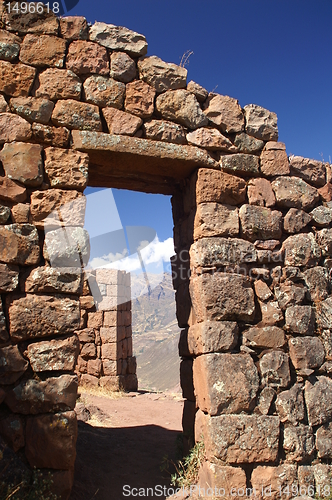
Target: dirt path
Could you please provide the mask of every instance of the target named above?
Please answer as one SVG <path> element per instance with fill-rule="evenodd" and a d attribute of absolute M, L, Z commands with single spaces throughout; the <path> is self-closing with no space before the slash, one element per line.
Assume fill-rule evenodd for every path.
<path fill-rule="evenodd" d="M 115 399 L 83 393 L 77 407 L 79 427 L 74 485 L 70 500 L 121 500 L 125 498 L 135 498 L 134 495 L 123 495 L 133 488 L 153 488 L 157 485 L 170 487 L 169 475 L 160 472 L 160 466 L 165 455 L 175 459 L 176 439 L 181 429 L 182 410 L 183 404 L 182 400 L 171 395 L 147 393 L 143 394 L 133 393 Z M 166 495 L 156 496 L 149 495 L 149 498 L 165 499 Z M 124 485 L 128 485 L 127 489 L 123 490 Z"/>

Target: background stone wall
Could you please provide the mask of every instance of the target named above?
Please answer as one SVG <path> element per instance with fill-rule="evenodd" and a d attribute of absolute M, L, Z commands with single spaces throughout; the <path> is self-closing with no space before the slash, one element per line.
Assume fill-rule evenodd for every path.
<path fill-rule="evenodd" d="M 103 331 L 117 324 L 129 328 L 129 308 L 121 309 L 111 315 L 106 310 L 92 311 L 93 305 L 84 283 L 82 268 L 89 260 L 89 237 L 83 228 L 85 208 L 84 188 L 89 184 L 122 187 L 172 194 L 176 256 L 173 261 L 178 321 L 183 330 L 180 337 L 181 380 L 185 402 L 183 424 L 187 447 L 203 437 L 208 460 L 201 470 L 200 483 L 225 487 L 272 487 L 274 499 L 279 496 L 279 487 L 299 485 L 316 488 L 316 492 L 330 481 L 332 398 L 331 364 L 332 348 L 332 306 L 330 274 L 332 249 L 331 173 L 329 164 L 297 157 L 288 157 L 283 143 L 278 142 L 277 115 L 257 105 L 240 106 L 236 99 L 207 91 L 194 82 L 187 83 L 187 70 L 154 57 L 144 57 L 148 49 L 144 36 L 123 28 L 97 23 L 89 27 L 84 18 L 58 18 L 44 15 L 8 16 L 1 1 L 0 62 L 0 290 L 2 301 L 0 320 L 0 449 L 15 466 L 6 468 L 5 481 L 30 477 L 32 467 L 54 472 L 55 490 L 67 499 L 72 483 L 77 431 L 75 409 L 78 381 L 75 369 L 81 343 L 102 356 L 86 366 L 90 378 L 103 365 L 104 380 L 112 386 L 123 378 L 125 362 L 114 368 L 115 359 L 103 355 Z M 115 343 L 119 350 L 131 349 L 125 338 Z M 86 365 L 81 351 L 79 371 Z M 106 376 L 105 366 L 115 371 Z M 126 375 L 133 376 L 127 362 Z"/>

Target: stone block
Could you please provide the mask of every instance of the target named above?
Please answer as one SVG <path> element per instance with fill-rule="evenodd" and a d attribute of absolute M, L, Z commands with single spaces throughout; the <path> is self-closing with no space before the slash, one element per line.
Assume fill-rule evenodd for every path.
<path fill-rule="evenodd" d="M 0 263 L 0 293 L 13 292 L 17 288 L 19 281 L 19 268 L 16 266 Z"/>
<path fill-rule="evenodd" d="M 332 229 L 323 229 L 319 231 L 317 231 L 316 235 L 317 241 L 321 250 L 323 256 L 332 256 Z"/>
<path fill-rule="evenodd" d="M 17 36 L 7 31 L 1 29 L 0 34 L 0 60 L 12 61 L 16 59 L 20 51 L 21 39 Z"/>
<path fill-rule="evenodd" d="M 203 103 L 207 98 L 208 96 L 208 91 L 200 85 L 195 82 L 191 80 L 187 85 L 187 90 L 194 94 L 199 102 Z"/>
<path fill-rule="evenodd" d="M 43 181 L 43 172 L 42 147 L 37 144 L 29 144 L 22 142 L 15 142 L 13 143 L 5 144 L 0 154 L 0 159 L 7 177 L 13 180 L 19 181 L 25 185 L 33 187 L 40 186 Z"/>
<path fill-rule="evenodd" d="M 77 40 L 88 40 L 88 26 L 86 18 L 78 16 L 67 16 L 59 19 L 60 25 L 60 33 L 62 37 L 70 41 Z"/>
<path fill-rule="evenodd" d="M 186 137 L 189 144 L 204 148 L 208 150 L 214 151 L 237 152 L 237 149 L 229 139 L 223 135 L 216 129 L 202 127 L 194 131 L 188 133 Z"/>
<path fill-rule="evenodd" d="M 57 469 L 69 469 L 74 467 L 76 455 L 77 425 L 76 415 L 74 411 L 59 413 L 52 415 L 44 415 L 27 418 L 26 437 L 26 444 L 25 453 L 31 467 Z"/>
<path fill-rule="evenodd" d="M 310 459 L 314 452 L 315 446 L 313 432 L 311 427 L 301 424 L 297 426 L 289 426 L 285 427 L 284 431 L 283 442 L 283 448 L 286 454 L 286 460 L 292 462 L 304 462 Z"/>
<path fill-rule="evenodd" d="M 292 155 L 290 158 L 290 163 L 291 175 L 299 177 L 308 182 L 316 187 L 323 187 L 326 182 L 326 164 L 319 161 Z"/>
<path fill-rule="evenodd" d="M 286 388 L 290 384 L 291 380 L 290 370 L 289 363 L 289 355 L 279 350 L 274 350 L 268 352 L 262 356 L 259 362 L 259 366 L 261 375 L 262 382 L 264 385 L 268 385 L 272 387 L 279 387 Z"/>
<path fill-rule="evenodd" d="M 330 208 L 323 206 L 318 206 L 310 212 L 310 216 L 312 217 L 313 223 L 315 225 L 319 227 L 327 227 L 331 224 L 332 220 L 332 212 Z"/>
<path fill-rule="evenodd" d="M 5 402 L 12 412 L 28 415 L 28 414 L 51 413 L 58 411 L 62 411 L 73 410 L 76 403 L 78 380 L 76 375 L 65 374 L 55 377 L 50 377 L 44 380 L 31 379 L 23 381 L 8 392 L 5 398 Z"/>
<path fill-rule="evenodd" d="M 264 207 L 273 207 L 275 204 L 275 196 L 270 183 L 267 179 L 259 178 L 254 179 L 250 179 L 248 183 L 248 187 L 247 192 L 249 204 Z"/>
<path fill-rule="evenodd" d="M 6 100 L 2 94 L 0 94 L 0 113 L 9 112 L 10 112 L 10 110 L 9 105 L 8 105 Z"/>
<path fill-rule="evenodd" d="M 86 79 L 83 85 L 85 101 L 103 108 L 107 106 L 113 107 L 119 109 L 123 108 L 123 104 L 125 95 L 125 84 L 110 78 L 98 75 L 93 75 Z"/>
<path fill-rule="evenodd" d="M 77 335 L 71 335 L 67 337 L 32 343 L 28 345 L 27 352 L 27 356 L 34 372 L 57 371 L 73 371 L 75 367 L 80 350 L 80 344 Z"/>
<path fill-rule="evenodd" d="M 164 120 L 153 120 L 146 122 L 143 126 L 144 136 L 148 139 L 179 144 L 186 144 L 186 138 L 185 134 L 184 129 L 181 125 L 168 121 Z"/>
<path fill-rule="evenodd" d="M 89 312 L 88 315 L 88 321 L 87 326 L 90 328 L 101 328 L 99 327 L 103 326 L 103 315 L 104 313 L 101 311 L 97 311 L 99 312 Z M 104 325 L 105 326 L 109 326 L 111 325 L 105 324 Z"/>
<path fill-rule="evenodd" d="M 248 205 L 247 204 L 240 206 L 239 215 L 243 237 L 252 241 L 259 239 L 267 240 L 272 239 L 280 239 L 282 232 L 282 214 L 281 212 L 258 206 Z"/>
<path fill-rule="evenodd" d="M 273 294 L 268 286 L 264 281 L 260 280 L 256 280 L 254 283 L 254 287 L 255 293 L 257 296 L 261 301 L 266 301 L 273 298 Z"/>
<path fill-rule="evenodd" d="M 238 340 L 238 327 L 236 322 L 224 321 L 208 321 L 191 326 L 188 331 L 188 345 L 189 353 L 198 356 L 198 355 L 222 351 L 227 351 L 236 347 Z"/>
<path fill-rule="evenodd" d="M 206 268 L 211 267 L 225 266 L 233 264 L 239 264 L 257 262 L 257 252 L 255 246 L 251 243 L 241 239 L 235 238 L 229 238 L 215 237 L 213 238 L 203 238 L 195 242 L 190 248 L 190 260 L 192 267 L 202 267 Z"/>
<path fill-rule="evenodd" d="M 199 356 L 194 360 L 193 367 L 193 373 L 195 392 L 199 408 L 210 415 L 218 415 L 226 413 L 232 414 L 250 411 L 254 407 L 255 400 L 259 385 L 259 379 L 256 367 L 250 355 L 244 354 L 213 353 Z"/>
<path fill-rule="evenodd" d="M 198 322 L 209 320 L 231 320 L 250 321 L 254 318 L 255 310 L 254 293 L 249 282 L 245 277 L 236 274 L 224 275 L 220 273 L 216 273 L 213 275 L 203 274 L 192 279 L 190 285 L 190 294 L 192 301 L 194 312 Z"/>
<path fill-rule="evenodd" d="M 237 205 L 242 203 L 245 201 L 246 191 L 246 182 L 238 177 L 216 170 L 201 168 L 197 172 L 191 179 L 191 203 L 192 207 L 196 204 L 212 202 L 221 203 L 232 205 Z"/>
<path fill-rule="evenodd" d="M 37 123 L 32 123 L 32 131 L 33 137 L 35 141 L 43 143 L 57 147 L 67 147 L 69 143 L 70 136 L 70 132 L 67 128 L 63 127 L 54 127 L 41 124 Z"/>
<path fill-rule="evenodd" d="M 31 137 L 31 124 L 23 118 L 17 115 L 10 113 L 0 113 L 0 145 L 1 145 L 7 142 L 22 141 L 28 141 Z"/>
<path fill-rule="evenodd" d="M 243 132 L 242 132 L 238 134 L 237 133 L 234 139 L 234 145 L 238 148 L 238 152 L 247 154 L 256 153 L 262 150 L 264 146 L 264 141 L 262 141 L 251 136 Z"/>
<path fill-rule="evenodd" d="M 194 392 L 193 371 L 193 359 L 183 358 L 180 363 L 180 382 L 182 393 L 183 398 L 193 402 L 196 401 Z"/>
<path fill-rule="evenodd" d="M 279 177 L 272 182 L 272 188 L 275 194 L 277 207 L 278 206 L 285 208 L 294 208 L 306 210 L 312 209 L 319 200 L 319 194 L 316 188 L 312 187 L 299 177 L 285 177 Z"/>
<path fill-rule="evenodd" d="M 28 96 L 31 90 L 35 77 L 36 73 L 36 69 L 30 66 L 23 64 L 19 63 L 14 65 L 9 62 L 0 60 L 0 91 L 7 95 L 15 97 L 24 96 Z"/>
<path fill-rule="evenodd" d="M 209 120 L 220 128 L 222 132 L 233 133 L 240 133 L 244 128 L 244 118 L 242 110 L 237 100 L 228 96 L 211 93 L 204 104 L 204 112 Z"/>
<path fill-rule="evenodd" d="M 95 343 L 96 333 L 95 334 L 96 330 L 94 328 L 88 327 L 87 328 L 81 329 L 75 332 L 78 337 L 81 344 L 84 343 Z"/>
<path fill-rule="evenodd" d="M 87 361 L 90 359 L 95 359 L 97 354 L 97 351 L 95 343 L 94 342 L 92 343 L 86 343 L 81 346 L 80 356 L 86 361 Z"/>
<path fill-rule="evenodd" d="M 288 157 L 285 151 L 281 150 L 265 150 L 261 152 L 260 161 L 260 169 L 263 174 L 267 177 L 273 177 L 280 176 L 289 175 L 290 171 Z"/>
<path fill-rule="evenodd" d="M 124 83 L 128 83 L 134 79 L 136 75 L 137 70 L 135 62 L 129 55 L 124 52 L 112 52 L 110 59 L 110 76 L 116 80 Z"/>
<path fill-rule="evenodd" d="M 304 412 L 303 386 L 297 383 L 289 389 L 278 394 L 275 405 L 278 414 L 281 422 L 288 422 L 296 425 L 303 420 L 305 415 Z"/>
<path fill-rule="evenodd" d="M 63 126 L 69 129 L 74 129 L 87 130 L 101 132 L 102 128 L 98 106 L 80 102 L 70 99 L 58 100 L 52 114 L 52 122 L 57 126 Z"/>
<path fill-rule="evenodd" d="M 99 359 L 89 359 L 87 363 L 87 373 L 95 377 L 100 377 L 102 370 L 102 361 Z"/>
<path fill-rule="evenodd" d="M 302 304 L 306 296 L 307 288 L 300 284 L 289 284 L 281 283 L 280 286 L 276 286 L 274 289 L 276 297 L 280 306 L 283 311 L 288 307 L 293 305 Z"/>
<path fill-rule="evenodd" d="M 174 121 L 191 129 L 196 129 L 204 126 L 208 124 L 208 120 L 205 114 L 204 115 L 195 96 L 186 90 L 179 89 L 177 90 L 170 90 L 158 96 L 156 100 L 156 108 L 158 112 L 165 119 Z"/>
<path fill-rule="evenodd" d="M 323 345 L 320 339 L 316 337 L 310 337 L 305 336 L 303 337 L 298 337 L 292 338 L 288 340 L 290 358 L 296 370 L 310 369 L 314 369 L 318 368 L 324 363 L 325 353 Z"/>
<path fill-rule="evenodd" d="M 93 390 L 98 388 L 99 386 L 99 378 L 92 375 L 90 375 L 86 373 L 83 373 L 81 377 L 80 384 L 83 388 L 84 387 L 88 389 L 92 389 Z"/>
<path fill-rule="evenodd" d="M 78 40 L 79 41 L 74 41 L 69 45 L 68 52 L 66 59 L 66 68 L 72 71 L 78 75 L 94 74 L 105 75 L 109 75 L 109 60 L 107 50 L 100 45 L 90 41 Z"/>
<path fill-rule="evenodd" d="M 43 254 L 46 261 L 50 263 L 54 267 L 79 267 L 82 261 L 85 266 L 88 263 L 90 251 L 89 237 L 87 231 L 79 227 L 68 227 L 64 229 L 59 229 L 52 231 L 48 231 L 46 235 L 43 250 Z"/>
<path fill-rule="evenodd" d="M 101 356 L 103 360 L 105 359 L 115 361 L 122 359 L 122 343 L 120 342 L 114 342 L 112 343 L 108 343 L 102 344 L 101 349 Z"/>
<path fill-rule="evenodd" d="M 312 266 L 317 264 L 321 256 L 321 250 L 315 239 L 314 235 L 311 233 L 306 234 L 301 234 L 290 236 L 283 242 L 282 249 L 284 253 L 284 261 L 286 266 Z"/>
<path fill-rule="evenodd" d="M 154 111 L 154 107 L 155 91 L 151 86 L 144 82 L 138 80 L 131 82 L 126 85 L 126 94 L 124 106 L 126 111 L 140 117 L 145 119 L 151 117 Z"/>
<path fill-rule="evenodd" d="M 66 41 L 55 36 L 40 34 L 37 35 L 33 34 L 27 34 L 24 38 L 21 46 L 19 58 L 21 62 L 33 66 L 41 67 L 50 66 L 60 68 L 64 68 L 64 63 L 66 48 Z"/>
<path fill-rule="evenodd" d="M 260 106 L 252 104 L 244 106 L 244 111 L 246 126 L 246 133 L 249 135 L 265 141 L 277 141 L 278 137 L 277 116 L 276 114 Z"/>
<path fill-rule="evenodd" d="M 314 331 L 315 321 L 315 317 L 314 312 L 311 306 L 294 305 L 287 308 L 285 314 L 285 325 L 286 329 L 294 333 L 297 333 L 303 335 L 312 335 Z"/>
<path fill-rule="evenodd" d="M 45 171 L 52 187 L 57 188 L 84 190 L 87 184 L 88 177 L 89 157 L 86 153 L 70 150 L 66 150 L 59 148 L 49 147 L 45 149 Z"/>
<path fill-rule="evenodd" d="M 144 81 L 153 87 L 159 93 L 171 90 L 181 89 L 186 87 L 187 79 L 187 70 L 183 67 L 171 63 L 167 63 L 158 57 L 154 56 L 150 56 L 138 60 L 137 66 L 138 66 L 139 75 L 140 79 Z"/>
<path fill-rule="evenodd" d="M 101 327 L 100 330 L 100 335 L 102 343 L 103 344 L 117 342 L 118 340 L 122 340 L 124 338 L 120 338 L 120 335 L 118 337 L 118 329 L 120 334 L 120 329 L 122 327 L 116 326 L 112 326 L 110 327 Z"/>
<path fill-rule="evenodd" d="M 332 426 L 331 422 L 330 422 L 317 429 L 316 436 L 316 447 L 318 451 L 318 458 L 325 458 L 330 459 L 332 456 Z"/>
<path fill-rule="evenodd" d="M 292 492 L 292 487 L 296 488 L 298 487 L 297 472 L 297 465 L 283 464 L 277 467 L 267 466 L 258 466 L 253 469 L 251 476 L 251 483 L 255 493 L 255 498 L 262 500 L 267 497 L 273 500 L 279 500 L 277 499 L 285 500 L 289 499 L 289 495 L 287 495 L 287 491 Z"/>
<path fill-rule="evenodd" d="M 287 213 L 284 218 L 284 230 L 288 233 L 297 233 L 307 226 L 312 219 L 312 217 L 301 209 L 291 208 Z"/>
<path fill-rule="evenodd" d="M 109 360 L 103 359 L 102 361 L 103 375 L 106 376 L 116 376 L 121 374 L 122 368 L 122 360 Z"/>
<path fill-rule="evenodd" d="M 249 154 L 238 153 L 236 154 L 226 155 L 221 157 L 220 162 L 221 169 L 226 172 L 233 174 L 249 176 L 257 176 L 259 173 L 259 159 L 257 156 Z"/>
<path fill-rule="evenodd" d="M 211 203 L 202 203 L 197 206 L 194 223 L 194 240 L 206 237 L 217 236 L 238 236 L 239 232 L 239 212 L 237 207 L 210 202 Z"/>
<path fill-rule="evenodd" d="M 242 493 L 248 491 L 246 487 L 246 475 L 243 469 L 239 467 L 225 466 L 218 463 L 203 462 L 199 471 L 198 482 L 198 486 L 193 486 L 192 491 L 197 490 L 201 498 L 211 498 L 211 494 L 218 492 L 218 496 L 225 498 L 235 498 L 233 497 L 241 498 L 237 494 L 238 492 Z"/>
<path fill-rule="evenodd" d="M 5 263 L 23 265 L 23 266 L 36 264 L 40 261 L 40 257 L 39 238 L 37 230 L 35 226 L 31 224 L 12 224 L 8 225 L 0 226 L 0 260 Z"/>
<path fill-rule="evenodd" d="M 284 317 L 282 312 L 277 301 L 273 301 L 263 302 L 259 300 L 259 303 L 261 311 L 261 323 L 264 325 L 274 325 L 282 321 L 283 321 Z"/>
<path fill-rule="evenodd" d="M 15 383 L 25 372 L 28 368 L 29 364 L 23 357 L 17 346 L 9 346 L 0 348 L 0 385 L 9 385 Z"/>
<path fill-rule="evenodd" d="M 94 41 L 113 51 L 123 51 L 134 57 L 144 56 L 147 51 L 147 45 L 146 38 L 140 34 L 127 28 L 101 22 L 96 22 L 89 28 L 89 39 Z"/>
<path fill-rule="evenodd" d="M 81 94 L 82 84 L 78 76 L 73 72 L 67 69 L 48 68 L 38 75 L 35 93 L 36 97 L 47 98 L 52 100 L 65 99 L 80 99 Z"/>
<path fill-rule="evenodd" d="M 313 426 L 323 424 L 330 421 L 332 417 L 332 380 L 325 376 L 319 376 L 307 380 L 305 383 L 305 393 L 304 393 L 308 416 L 309 425 Z"/>
<path fill-rule="evenodd" d="M 14 342 L 18 342 L 28 339 L 33 339 L 55 335 L 60 335 L 70 333 L 79 327 L 80 322 L 79 301 L 75 299 L 54 296 L 38 295 L 29 294 L 19 297 L 13 297 L 8 304 L 8 315 L 10 327 L 10 336 Z"/>
<path fill-rule="evenodd" d="M 286 341 L 285 335 L 283 329 L 276 326 L 255 326 L 248 329 L 242 332 L 242 339 L 243 345 L 253 348 L 266 349 L 281 348 L 285 345 Z"/>
<path fill-rule="evenodd" d="M 142 119 L 129 113 L 110 107 L 108 108 L 104 108 L 102 111 L 104 117 L 110 134 L 116 134 L 133 136 L 137 131 L 143 123 Z"/>
<path fill-rule="evenodd" d="M 257 407 L 260 414 L 262 415 L 266 415 L 270 412 L 271 406 L 276 395 L 276 391 L 271 387 L 267 387 L 269 386 L 263 388 L 259 395 L 258 403 Z"/>
<path fill-rule="evenodd" d="M 36 122 L 46 124 L 48 123 L 51 117 L 54 106 L 53 102 L 45 98 L 25 97 L 14 97 L 10 99 L 10 106 L 11 110 L 27 120 L 31 122 Z"/>
<path fill-rule="evenodd" d="M 55 189 L 35 191 L 31 194 L 31 204 L 30 209 L 32 223 L 39 229 L 45 229 L 48 235 L 50 230 L 60 227 L 65 227 L 67 232 L 73 228 L 79 229 L 79 226 L 83 226 L 84 222 L 86 202 L 86 198 L 82 193 L 75 190 Z M 68 177 L 71 177 L 69 172 Z"/>

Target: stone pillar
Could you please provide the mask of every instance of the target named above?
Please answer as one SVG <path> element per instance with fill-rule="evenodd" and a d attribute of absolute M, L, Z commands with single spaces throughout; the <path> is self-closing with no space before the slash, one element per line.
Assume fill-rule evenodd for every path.
<path fill-rule="evenodd" d="M 80 298 L 81 310 L 85 311 L 82 316 L 82 329 L 76 332 L 80 341 L 80 354 L 78 359 L 77 370 L 82 386 L 95 388 L 99 387 L 113 391 L 122 390 L 137 390 L 136 359 L 132 353 L 131 295 L 130 278 L 130 273 L 109 269 L 98 269 L 94 272 L 86 271 L 85 278 L 84 296 Z"/>

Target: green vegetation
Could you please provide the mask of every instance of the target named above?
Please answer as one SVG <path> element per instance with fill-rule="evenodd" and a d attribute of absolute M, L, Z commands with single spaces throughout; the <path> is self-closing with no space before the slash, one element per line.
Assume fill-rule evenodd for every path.
<path fill-rule="evenodd" d="M 29 483 L 25 481 L 15 484 L 10 485 L 6 484 L 0 480 L 0 500 L 57 500 L 59 497 L 51 492 L 51 488 L 53 483 L 52 476 L 50 472 L 46 475 L 37 470 L 35 470 Z"/>
<path fill-rule="evenodd" d="M 205 460 L 205 453 L 204 442 L 202 441 L 196 443 L 187 456 L 176 462 L 176 463 L 167 456 L 164 457 L 161 467 L 161 471 L 168 472 L 171 476 L 171 484 L 179 488 L 190 488 L 190 486 L 197 483 L 199 469 L 201 465 Z M 175 469 L 174 473 L 170 472 L 170 467 Z"/>

